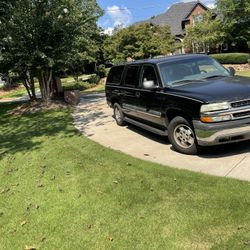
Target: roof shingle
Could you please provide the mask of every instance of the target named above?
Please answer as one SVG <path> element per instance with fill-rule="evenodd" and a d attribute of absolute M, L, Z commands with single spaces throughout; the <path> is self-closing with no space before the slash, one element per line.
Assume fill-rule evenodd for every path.
<path fill-rule="evenodd" d="M 187 17 L 197 4 L 201 4 L 205 7 L 203 4 L 198 1 L 193 1 L 191 2 L 185 2 L 173 4 L 165 13 L 155 16 L 148 20 L 136 23 L 136 25 L 144 23 L 150 23 L 154 25 L 166 25 L 170 26 L 171 31 L 172 35 L 183 35 L 182 22 L 182 21 L 186 19 Z"/>

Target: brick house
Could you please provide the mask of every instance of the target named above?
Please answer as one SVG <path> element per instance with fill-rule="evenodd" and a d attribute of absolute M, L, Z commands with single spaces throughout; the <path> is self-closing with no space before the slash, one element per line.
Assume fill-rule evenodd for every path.
<path fill-rule="evenodd" d="M 184 2 L 173 4 L 165 13 L 152 17 L 148 20 L 136 23 L 136 24 L 149 23 L 152 25 L 166 25 L 170 26 L 171 31 L 172 35 L 174 35 L 177 43 L 182 43 L 183 39 L 185 35 L 185 30 L 189 25 L 193 25 L 197 22 L 201 21 L 203 17 L 203 15 L 209 8 L 199 1 L 193 1 L 191 2 Z M 182 48 L 176 53 L 185 53 L 184 49 Z"/>

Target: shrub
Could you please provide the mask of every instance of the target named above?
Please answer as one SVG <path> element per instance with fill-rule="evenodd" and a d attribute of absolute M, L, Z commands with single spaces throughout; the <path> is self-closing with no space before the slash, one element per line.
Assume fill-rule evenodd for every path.
<path fill-rule="evenodd" d="M 98 75 L 92 75 L 88 80 L 89 83 L 94 84 L 98 84 L 100 80 L 100 76 Z"/>
<path fill-rule="evenodd" d="M 250 66 L 250 59 L 248 59 L 248 63 Z"/>
<path fill-rule="evenodd" d="M 211 54 L 210 56 L 212 57 L 218 61 L 223 64 L 246 64 L 248 62 L 249 58 L 249 54 L 245 53 L 224 53 L 222 54 Z"/>
<path fill-rule="evenodd" d="M 102 64 L 98 66 L 97 71 L 98 72 L 96 72 L 99 77 L 102 78 L 106 77 L 107 76 L 106 72 L 107 74 L 106 70 L 105 65 Z"/>
<path fill-rule="evenodd" d="M 81 81 L 76 82 L 78 81 L 72 83 L 70 84 L 65 85 L 67 86 L 63 86 L 63 90 L 65 91 L 66 90 L 80 90 L 80 91 L 91 88 L 95 86 L 95 84 L 90 84 L 92 83 Z"/>

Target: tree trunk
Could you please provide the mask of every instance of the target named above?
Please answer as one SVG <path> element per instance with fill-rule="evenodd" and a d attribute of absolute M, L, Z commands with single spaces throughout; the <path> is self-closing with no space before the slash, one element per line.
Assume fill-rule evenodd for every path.
<path fill-rule="evenodd" d="M 63 90 L 61 82 L 61 79 L 58 77 L 53 77 L 53 96 L 55 97 L 59 97 L 59 98 L 63 96 Z"/>
<path fill-rule="evenodd" d="M 38 78 L 41 95 L 43 101 L 44 100 L 46 99 L 45 87 L 45 83 L 44 80 L 43 71 L 39 72 Z"/>
<path fill-rule="evenodd" d="M 75 67 L 72 65 L 71 67 L 72 69 L 73 77 L 75 81 L 78 81 L 78 74 Z"/>
<path fill-rule="evenodd" d="M 30 100 L 32 100 L 32 95 L 31 95 L 29 87 L 26 81 L 24 81 L 23 84 L 26 89 L 27 92 L 29 96 Z"/>
<path fill-rule="evenodd" d="M 35 89 L 35 83 L 33 75 L 30 80 L 30 88 L 32 96 L 32 97 L 34 100 L 37 99 Z"/>
<path fill-rule="evenodd" d="M 42 97 L 42 100 L 46 102 L 49 102 L 52 96 L 52 69 L 48 69 L 44 71 L 40 71 L 38 75 L 39 84 Z"/>
<path fill-rule="evenodd" d="M 32 76 L 28 70 L 23 76 L 23 85 L 24 85 L 29 96 L 30 100 L 36 100 L 35 85 L 33 74 Z"/>

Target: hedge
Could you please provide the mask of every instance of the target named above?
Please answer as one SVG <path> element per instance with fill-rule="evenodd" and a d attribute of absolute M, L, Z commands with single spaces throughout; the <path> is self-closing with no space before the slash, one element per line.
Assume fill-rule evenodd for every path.
<path fill-rule="evenodd" d="M 211 54 L 210 56 L 217 60 L 218 61 L 223 64 L 244 64 L 248 63 L 249 58 L 249 54 L 245 53 L 223 53 L 221 54 Z"/>

